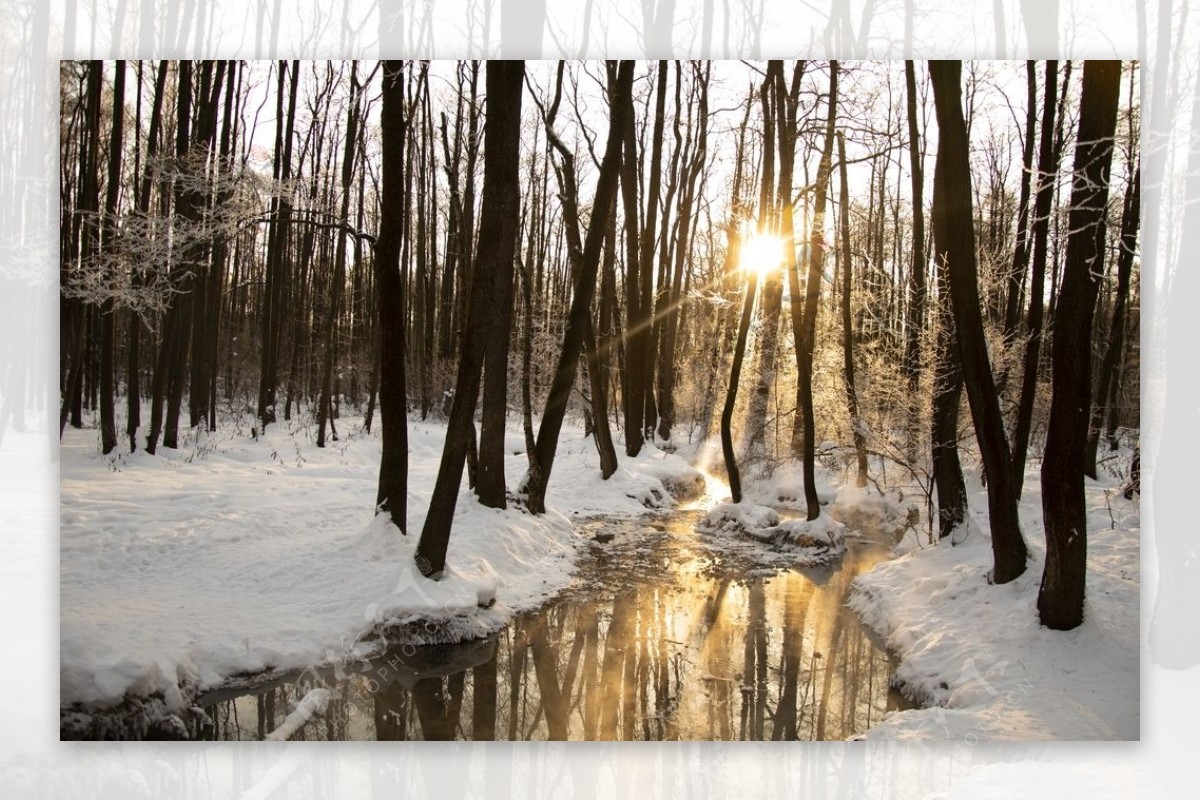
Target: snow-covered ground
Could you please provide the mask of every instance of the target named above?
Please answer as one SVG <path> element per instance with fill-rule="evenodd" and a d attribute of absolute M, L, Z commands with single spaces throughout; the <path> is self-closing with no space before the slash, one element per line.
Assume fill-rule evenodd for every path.
<path fill-rule="evenodd" d="M 1115 480 L 1088 481 L 1088 562 L 1084 624 L 1066 633 L 1039 626 L 1036 604 L 1045 556 L 1039 477 L 1035 466 L 1026 476 L 1020 509 L 1022 528 L 1031 553 L 1026 573 L 1007 585 L 989 585 L 985 577 L 992 563 L 985 494 L 976 476 L 968 478 L 972 520 L 965 541 L 916 548 L 856 579 L 850 604 L 901 659 L 894 681 L 924 708 L 894 713 L 866 734 L 871 739 L 1031 740 L 1139 739 L 1139 662 L 1140 532 L 1139 499 L 1125 500 Z"/>
<path fill-rule="evenodd" d="M 363 431 L 360 418 L 339 420 L 340 441 L 318 450 L 313 424 L 279 422 L 257 441 L 231 424 L 210 435 L 187 435 L 180 449 L 100 455 L 97 429 L 67 430 L 61 449 L 61 567 L 60 703 L 113 704 L 125 696 L 161 693 L 171 708 L 186 702 L 191 692 L 243 673 L 296 668 L 337 660 L 371 645 L 360 642 L 381 625 L 403 624 L 428 639 L 456 638 L 496 630 L 517 611 L 532 608 L 570 583 L 578 542 L 571 517 L 631 515 L 673 502 L 670 492 L 703 483 L 682 458 L 648 446 L 636 460 L 621 456 L 619 471 L 602 483 L 593 442 L 570 425 L 564 430 L 547 499 L 548 514 L 534 518 L 518 509 L 494 510 L 479 506 L 463 482 L 448 554 L 448 578 L 438 583 L 424 578 L 413 568 L 413 555 L 438 466 L 445 429 L 441 424 L 410 421 L 409 536 L 405 537 L 386 519 L 372 517 L 381 440 Z M 507 482 L 513 491 L 524 472 L 523 440 L 514 428 L 508 437 Z"/>
<path fill-rule="evenodd" d="M 707 463 L 703 446 L 671 455 L 651 446 L 602 483 L 594 446 L 577 427 L 564 431 L 544 516 L 483 508 L 462 486 L 444 581 L 430 582 L 414 570 L 412 558 L 438 465 L 445 427 L 410 420 L 409 536 L 372 514 L 380 441 L 352 418 L 340 421 L 341 440 L 322 450 L 315 447 L 315 428 L 304 421 L 274 425 L 259 441 L 231 425 L 211 435 L 189 435 L 180 450 L 100 456 L 96 429 L 68 430 L 61 449 L 61 704 L 114 705 L 126 695 L 162 695 L 169 708 L 185 704 L 192 693 L 235 676 L 325 663 L 376 647 L 371 641 L 381 627 L 404 626 L 408 635 L 437 641 L 477 635 L 498 629 L 518 611 L 535 607 L 568 585 L 582 540 L 571 520 L 593 515 L 634 516 L 704 488 L 705 481 L 687 462 Z M 842 475 L 822 469 L 817 479 L 824 512 L 814 524 L 785 523 L 768 507 L 796 508 L 804 497 L 798 470 L 786 466 L 769 478 L 749 479 L 744 505 L 722 504 L 722 485 L 708 476 L 714 547 L 730 541 L 717 523 L 733 521 L 777 535 L 790 524 L 826 557 L 844 549 L 844 538 L 867 526 L 903 535 L 896 557 L 856 580 L 850 604 L 901 659 L 895 680 L 923 709 L 894 713 L 864 736 L 871 739 L 1135 739 L 1139 736 L 1138 623 L 1140 581 L 1138 500 L 1125 500 L 1115 479 L 1089 484 L 1089 563 L 1085 625 L 1072 632 L 1052 632 L 1037 624 L 1036 599 L 1045 555 L 1037 468 L 1027 475 L 1020 516 L 1032 556 L 1026 574 L 1006 586 L 991 586 L 985 579 L 991 564 L 985 493 L 972 475 L 971 521 L 964 541 L 928 546 L 912 513 L 925 499 L 841 485 Z M 508 436 L 507 481 L 514 490 L 524 471 L 523 441 L 514 427 Z M 765 549 L 755 538 L 736 537 L 751 549 Z"/>

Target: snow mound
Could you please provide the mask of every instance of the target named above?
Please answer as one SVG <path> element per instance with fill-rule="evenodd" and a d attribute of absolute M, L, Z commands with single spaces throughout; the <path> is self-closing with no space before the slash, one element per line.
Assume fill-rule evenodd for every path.
<path fill-rule="evenodd" d="M 829 508 L 831 513 L 850 529 L 881 532 L 898 539 L 906 533 L 919 527 L 921 523 L 920 507 L 917 503 L 870 491 L 870 487 L 857 487 L 850 485 L 844 485 L 838 489 Z"/>
<path fill-rule="evenodd" d="M 846 549 L 846 526 L 828 515 L 823 514 L 813 521 L 793 520 L 785 522 L 776 527 L 773 537 L 777 543 L 805 549 L 824 550 L 838 554 L 844 553 Z"/>
<path fill-rule="evenodd" d="M 697 532 L 716 537 L 708 546 L 714 551 L 749 560 L 758 569 L 772 570 L 784 567 L 825 565 L 841 557 L 846 551 L 846 527 L 824 513 L 815 520 L 791 520 L 780 523 L 778 512 L 770 508 L 743 502 L 720 504 L 709 511 L 696 527 Z"/>
<path fill-rule="evenodd" d="M 697 525 L 697 530 L 709 534 L 725 534 L 730 535 L 747 534 L 779 525 L 779 516 L 776 511 L 768 507 L 743 502 L 741 503 L 723 503 L 713 507 Z"/>

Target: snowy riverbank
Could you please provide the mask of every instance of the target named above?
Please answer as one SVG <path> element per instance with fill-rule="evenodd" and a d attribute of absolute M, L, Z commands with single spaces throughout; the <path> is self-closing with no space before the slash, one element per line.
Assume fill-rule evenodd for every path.
<path fill-rule="evenodd" d="M 379 628 L 416 623 L 414 635 L 431 639 L 458 638 L 496 630 L 519 611 L 535 607 L 569 584 L 579 545 L 572 517 L 632 515 L 673 501 L 669 492 L 700 476 L 680 458 L 648 446 L 636 460 L 620 456 L 620 469 L 608 482 L 600 482 L 595 446 L 575 427 L 564 430 L 544 516 L 482 508 L 462 486 L 449 553 L 449 579 L 437 583 L 425 579 L 413 568 L 412 556 L 434 481 L 445 431 L 443 424 L 410 421 L 409 536 L 404 538 L 387 520 L 372 518 L 380 436 L 363 432 L 360 418 L 338 420 L 342 440 L 323 450 L 315 447 L 315 426 L 280 422 L 257 441 L 231 426 L 198 439 L 190 433 L 180 450 L 100 456 L 96 429 L 67 430 L 61 450 L 61 569 L 60 700 L 62 704 L 113 705 L 127 695 L 162 695 L 169 707 L 178 708 L 196 691 L 236 675 L 328 663 L 372 647 L 358 641 Z M 511 492 L 524 472 L 523 440 L 514 428 L 509 435 L 508 484 Z"/>
<path fill-rule="evenodd" d="M 1026 475 L 1020 510 L 1022 527 L 1031 555 L 1026 573 L 1007 585 L 989 586 L 985 577 L 992 564 L 985 494 L 976 476 L 968 477 L 972 524 L 965 542 L 918 548 L 859 577 L 853 586 L 851 605 L 901 659 L 894 682 L 923 708 L 894 713 L 865 735 L 870 739 L 952 739 L 966 741 L 1052 739 L 1139 739 L 1139 662 L 1140 532 L 1139 499 L 1125 500 L 1115 479 L 1088 482 L 1086 489 L 1089 530 L 1085 620 L 1080 628 L 1064 633 L 1039 626 L 1036 605 L 1045 556 L 1039 475 L 1035 465 Z"/>

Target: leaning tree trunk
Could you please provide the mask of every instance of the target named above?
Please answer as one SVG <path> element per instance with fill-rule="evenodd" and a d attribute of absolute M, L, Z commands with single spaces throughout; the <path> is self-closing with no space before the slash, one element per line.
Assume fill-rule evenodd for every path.
<path fill-rule="evenodd" d="M 622 137 L 627 115 L 632 113 L 632 96 L 633 62 L 623 61 L 618 65 L 606 146 L 601 166 L 579 274 L 563 339 L 563 346 L 547 399 L 537 442 L 538 476 L 531 473 L 526 482 L 527 504 L 530 511 L 538 515 L 545 511 L 545 494 L 550 478 L 562 424 L 582 347 L 585 327 L 588 322 L 605 235 L 606 221 L 615 198 L 621 159 Z"/>
<path fill-rule="evenodd" d="M 733 503 L 740 503 L 742 499 L 741 481 L 732 436 L 732 420 L 736 404 L 737 390 L 740 378 L 757 285 L 757 271 L 750 270 L 734 350 L 730 377 L 720 423 L 720 429 L 723 454 Z M 736 222 L 727 227 L 728 235 L 727 254 L 737 254 L 740 261 L 740 244 Z M 727 255 L 727 268 L 737 263 L 731 255 Z"/>
<path fill-rule="evenodd" d="M 1022 574 L 1026 568 L 1027 551 L 1019 526 L 1016 489 L 1010 461 L 1010 454 L 987 350 L 980 307 L 973 225 L 969 144 L 961 103 L 961 61 L 930 61 L 929 68 L 933 85 L 939 132 L 939 145 L 934 178 L 933 227 L 938 256 L 946 258 L 952 309 L 957 330 L 958 352 L 984 466 L 988 476 L 988 496 L 994 564 L 992 581 L 1005 584 Z"/>
<path fill-rule="evenodd" d="M 1084 472 L 1088 427 L 1087 409 L 1091 398 L 1091 337 L 1095 303 L 1103 268 L 1106 227 L 1104 219 L 1120 88 L 1121 61 L 1087 61 L 1084 66 L 1067 247 L 1063 279 L 1056 306 L 1052 369 L 1053 390 L 1046 446 L 1041 470 L 1043 516 L 1046 532 L 1046 561 L 1038 599 L 1040 622 L 1053 629 L 1073 629 L 1082 623 L 1087 551 L 1087 519 L 1084 492 Z"/>
<path fill-rule="evenodd" d="M 523 61 L 492 61 L 487 65 L 484 181 L 479 231 L 481 244 L 472 280 L 468 316 L 442 457 L 430 504 L 415 555 L 416 564 L 423 575 L 438 577 L 444 570 L 452 524 L 466 459 L 474 437 L 474 415 L 479 393 L 481 369 L 487 359 L 489 377 L 507 381 L 506 363 L 511 300 L 512 271 L 519 210 L 517 183 L 521 93 L 525 66 Z M 480 494 L 497 507 L 504 506 L 503 449 L 503 416 L 506 400 L 491 395 L 492 402 L 500 404 L 499 430 L 491 429 L 486 467 L 481 457 L 477 483 L 487 474 L 487 485 Z M 494 355 L 489 353 L 489 340 L 503 336 L 503 357 L 498 364 Z M 497 416 L 491 416 L 491 425 L 497 425 Z"/>
<path fill-rule="evenodd" d="M 556 172 L 563 212 L 563 226 L 568 247 L 572 278 L 576 281 L 582 268 L 583 242 L 579 227 L 578 190 L 575 169 L 574 155 L 556 134 L 554 124 L 561 98 L 564 62 L 559 62 L 554 100 L 544 116 L 544 124 L 549 142 L 559 155 L 561 166 Z M 601 363 L 607 356 L 601 354 L 590 309 L 584 324 L 583 338 L 586 376 L 591 395 L 591 410 L 585 409 L 585 416 L 590 412 L 584 434 L 594 436 L 600 463 L 602 479 L 606 480 L 614 474 L 618 464 L 608 418 L 607 395 Z M 606 246 L 604 257 L 606 264 L 614 258 L 610 248 Z M 610 211 L 610 220 L 605 226 L 613 224 L 614 213 Z M 635 282 L 626 281 L 628 286 L 634 286 Z"/>

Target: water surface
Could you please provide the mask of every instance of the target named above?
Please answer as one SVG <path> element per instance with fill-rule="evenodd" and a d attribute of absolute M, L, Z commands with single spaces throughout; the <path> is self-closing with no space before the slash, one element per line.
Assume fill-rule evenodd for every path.
<path fill-rule="evenodd" d="M 582 528 L 592 538 L 575 586 L 537 612 L 521 616 L 490 639 L 443 646 L 393 647 L 372 661 L 279 676 L 268 682 L 216 690 L 197 699 L 210 721 L 192 733 L 202 739 L 260 739 L 277 728 L 309 690 L 328 687 L 332 696 L 325 712 L 296 730 L 291 739 L 470 740 L 841 740 L 868 729 L 888 711 L 910 706 L 888 683 L 895 663 L 845 603 L 850 580 L 888 556 L 889 536 L 879 532 L 850 537 L 848 553 L 830 566 L 764 571 L 742 555 L 708 547 L 711 541 L 694 531 L 698 511 L 634 521 L 588 521 Z"/>

